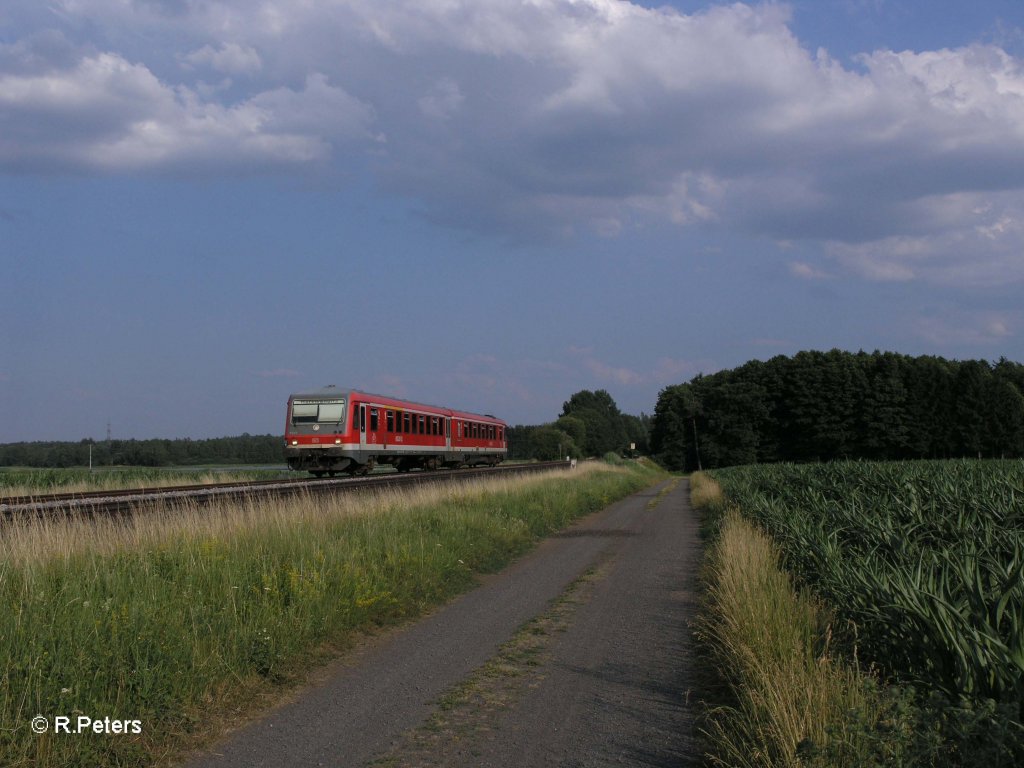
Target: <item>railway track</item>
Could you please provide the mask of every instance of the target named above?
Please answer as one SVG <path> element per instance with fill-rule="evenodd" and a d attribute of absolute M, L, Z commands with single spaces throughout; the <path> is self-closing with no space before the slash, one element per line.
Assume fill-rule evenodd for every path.
<path fill-rule="evenodd" d="M 36 517 L 51 519 L 98 516 L 127 516 L 169 504 L 186 502 L 202 505 L 224 501 L 235 501 L 263 498 L 278 498 L 302 494 L 318 495 L 380 488 L 465 480 L 508 474 L 519 474 L 570 467 L 568 462 L 557 461 L 483 468 L 397 473 L 355 478 L 306 478 L 120 490 L 24 496 L 0 498 L 0 523 Z"/>

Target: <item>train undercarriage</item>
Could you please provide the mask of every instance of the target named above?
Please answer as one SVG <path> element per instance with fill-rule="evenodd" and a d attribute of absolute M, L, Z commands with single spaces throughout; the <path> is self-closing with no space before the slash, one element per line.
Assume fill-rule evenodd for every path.
<path fill-rule="evenodd" d="M 392 465 L 399 473 L 414 470 L 434 471 L 443 468 L 455 469 L 468 466 L 497 466 L 505 456 L 497 453 L 484 453 L 446 452 L 438 454 L 417 454 L 409 455 L 372 453 L 368 451 L 341 451 L 329 448 L 315 449 L 302 449 L 290 448 L 285 451 L 289 468 L 298 471 L 307 471 L 317 477 L 343 474 L 362 475 L 368 474 L 378 465 Z"/>

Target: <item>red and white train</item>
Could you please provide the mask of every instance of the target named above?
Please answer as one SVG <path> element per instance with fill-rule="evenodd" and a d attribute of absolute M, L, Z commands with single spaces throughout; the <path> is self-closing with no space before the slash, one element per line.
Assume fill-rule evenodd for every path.
<path fill-rule="evenodd" d="M 288 400 L 285 436 L 285 457 L 291 469 L 308 471 L 317 476 L 342 472 L 354 474 L 368 472 L 379 464 L 392 465 L 400 471 L 472 465 L 496 465 L 505 458 L 507 449 L 507 423 L 492 416 L 457 411 L 354 390 L 344 390 L 330 386 L 313 392 L 292 394 Z"/>

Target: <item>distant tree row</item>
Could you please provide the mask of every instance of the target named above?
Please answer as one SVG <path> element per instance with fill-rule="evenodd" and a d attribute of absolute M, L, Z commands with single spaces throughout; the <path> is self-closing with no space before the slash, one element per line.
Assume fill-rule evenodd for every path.
<path fill-rule="evenodd" d="M 25 442 L 0 445 L 0 466 L 52 467 L 88 466 L 91 445 L 93 465 L 169 466 L 216 464 L 283 464 L 283 446 L 281 437 L 272 435 L 246 435 L 199 440 L 183 439 L 160 439 L 95 441 L 87 438 L 79 442 Z"/>
<path fill-rule="evenodd" d="M 651 449 L 668 468 L 688 470 L 760 462 L 791 461 L 824 461 L 850 458 L 883 459 L 973 457 L 1019 457 L 1024 455 L 1024 366 L 1002 358 L 995 364 L 977 360 L 953 361 L 931 356 L 912 357 L 888 352 L 850 353 L 835 349 L 829 352 L 809 351 L 750 363 L 661 390 L 657 401 L 651 433 Z"/>
<path fill-rule="evenodd" d="M 0 445 L 0 466 L 65 467 L 88 465 L 91 445 L 93 465 L 174 466 L 212 464 L 283 464 L 281 436 L 243 434 L 242 436 L 197 440 L 186 439 L 170 440 L 165 439 L 62 442 L 25 442 Z M 552 423 L 534 426 L 515 426 L 508 429 L 509 458 L 522 459 L 554 460 L 560 456 L 602 456 L 609 452 L 626 454 L 634 443 L 637 452 L 647 452 L 650 417 L 622 414 L 608 392 L 583 390 L 574 394 L 563 406 L 562 415 Z"/>
<path fill-rule="evenodd" d="M 647 452 L 650 418 L 642 413 L 639 417 L 621 413 L 610 394 L 603 390 L 595 391 L 583 390 L 574 394 L 563 405 L 562 413 L 555 422 L 534 426 L 517 426 L 509 429 L 509 458 L 524 459 L 553 460 L 560 457 L 602 456 L 610 452 L 623 455 L 630 451 L 630 446 L 635 444 L 637 452 Z"/>

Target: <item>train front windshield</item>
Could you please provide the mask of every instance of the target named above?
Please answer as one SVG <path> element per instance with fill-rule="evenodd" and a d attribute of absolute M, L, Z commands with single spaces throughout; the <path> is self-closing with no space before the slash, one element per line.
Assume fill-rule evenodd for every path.
<path fill-rule="evenodd" d="M 344 412 L 345 400 L 294 400 L 292 404 L 292 425 L 297 426 L 302 424 L 325 423 L 341 423 L 344 419 Z"/>

